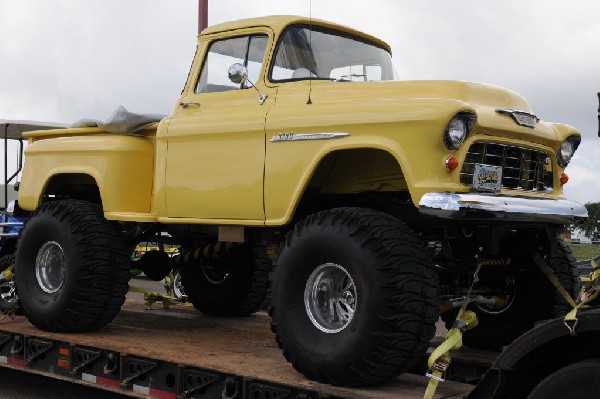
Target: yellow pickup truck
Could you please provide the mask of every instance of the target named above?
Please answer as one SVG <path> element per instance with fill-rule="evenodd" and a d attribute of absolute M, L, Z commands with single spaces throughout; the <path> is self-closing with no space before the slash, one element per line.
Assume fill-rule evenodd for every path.
<path fill-rule="evenodd" d="M 174 262 L 181 271 L 186 294 L 197 309 L 208 315 L 247 315 L 268 307 L 278 344 L 295 368 L 310 378 L 338 385 L 366 385 L 378 383 L 410 369 L 426 350 L 440 315 L 450 326 L 464 301 L 479 317 L 479 326 L 465 334 L 465 343 L 479 348 L 500 348 L 542 319 L 558 315 L 568 308 L 537 267 L 540 262 L 550 266 L 569 293 L 578 290 L 573 255 L 558 235 L 564 225 L 584 220 L 588 214 L 582 205 L 564 198 L 563 186 L 569 180 L 564 171 L 581 141 L 580 133 L 570 126 L 542 121 L 522 96 L 497 86 L 457 81 L 399 81 L 392 65 L 390 47 L 384 41 L 347 27 L 302 17 L 276 16 L 237 21 L 210 27 L 199 35 L 196 56 L 173 113 L 156 124 L 134 132 L 114 133 L 96 127 L 30 132 L 19 196 L 19 206 L 31 212 L 18 245 L 16 283 L 22 307 L 30 321 L 41 329 L 66 332 L 97 329 L 109 323 L 118 312 L 127 292 L 129 256 L 138 242 L 165 239 L 181 248 Z"/>

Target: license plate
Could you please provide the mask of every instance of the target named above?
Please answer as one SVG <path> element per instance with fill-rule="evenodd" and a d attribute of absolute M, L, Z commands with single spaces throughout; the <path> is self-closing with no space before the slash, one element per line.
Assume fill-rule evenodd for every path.
<path fill-rule="evenodd" d="M 473 181 L 473 189 L 480 191 L 493 192 L 497 192 L 501 190 L 502 180 L 502 167 L 498 166 L 487 165 L 481 164 L 475 164 L 474 170 Z"/>

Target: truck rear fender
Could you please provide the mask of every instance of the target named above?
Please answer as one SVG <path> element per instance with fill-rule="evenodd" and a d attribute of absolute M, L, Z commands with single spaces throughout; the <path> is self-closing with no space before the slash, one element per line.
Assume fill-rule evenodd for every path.
<path fill-rule="evenodd" d="M 112 212 L 149 214 L 151 210 L 154 166 L 154 143 L 152 138 L 105 134 L 97 134 L 33 141 L 26 150 L 25 165 L 19 192 L 19 204 L 25 210 L 35 210 L 46 197 L 55 196 L 83 199 L 102 204 L 105 213 Z"/>

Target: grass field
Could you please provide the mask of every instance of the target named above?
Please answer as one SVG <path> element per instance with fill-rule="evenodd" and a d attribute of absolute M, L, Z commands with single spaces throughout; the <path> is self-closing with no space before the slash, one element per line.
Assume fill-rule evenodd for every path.
<path fill-rule="evenodd" d="M 588 260 L 595 257 L 600 256 L 600 245 L 594 244 L 571 244 L 569 245 L 572 250 L 574 255 L 578 261 L 583 260 Z"/>

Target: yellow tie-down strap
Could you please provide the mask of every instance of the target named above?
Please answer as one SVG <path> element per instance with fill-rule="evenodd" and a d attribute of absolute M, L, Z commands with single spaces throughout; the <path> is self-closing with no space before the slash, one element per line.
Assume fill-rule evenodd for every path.
<path fill-rule="evenodd" d="M 477 326 L 477 317 L 474 312 L 463 309 L 467 306 L 463 305 L 452 327 L 447 333 L 444 340 L 431 354 L 428 360 L 428 364 L 429 370 L 426 375 L 430 379 L 424 395 L 424 399 L 432 399 L 439 383 L 445 381 L 445 373 L 451 361 L 451 352 L 462 348 L 462 337 L 464 332 Z M 468 302 L 465 299 L 465 304 Z"/>
<path fill-rule="evenodd" d="M 177 299 L 171 296 L 167 295 L 163 295 L 156 292 L 132 286 L 129 286 L 129 291 L 132 292 L 142 293 L 144 295 L 145 307 L 147 310 L 151 309 L 153 304 L 157 302 L 162 302 L 163 308 L 168 310 L 172 304 L 179 301 Z"/>
<path fill-rule="evenodd" d="M 576 328 L 578 323 L 577 314 L 579 309 L 587 307 L 587 304 L 596 298 L 600 290 L 600 270 L 596 261 L 592 258 L 591 263 L 593 270 L 589 277 L 590 283 L 590 287 L 581 294 L 580 297 L 581 302 L 577 304 L 575 301 L 565 289 L 545 260 L 537 253 L 534 257 L 535 262 L 552 284 L 572 308 L 571 312 L 568 312 L 564 319 L 564 325 L 568 328 L 571 335 L 576 335 Z"/>

